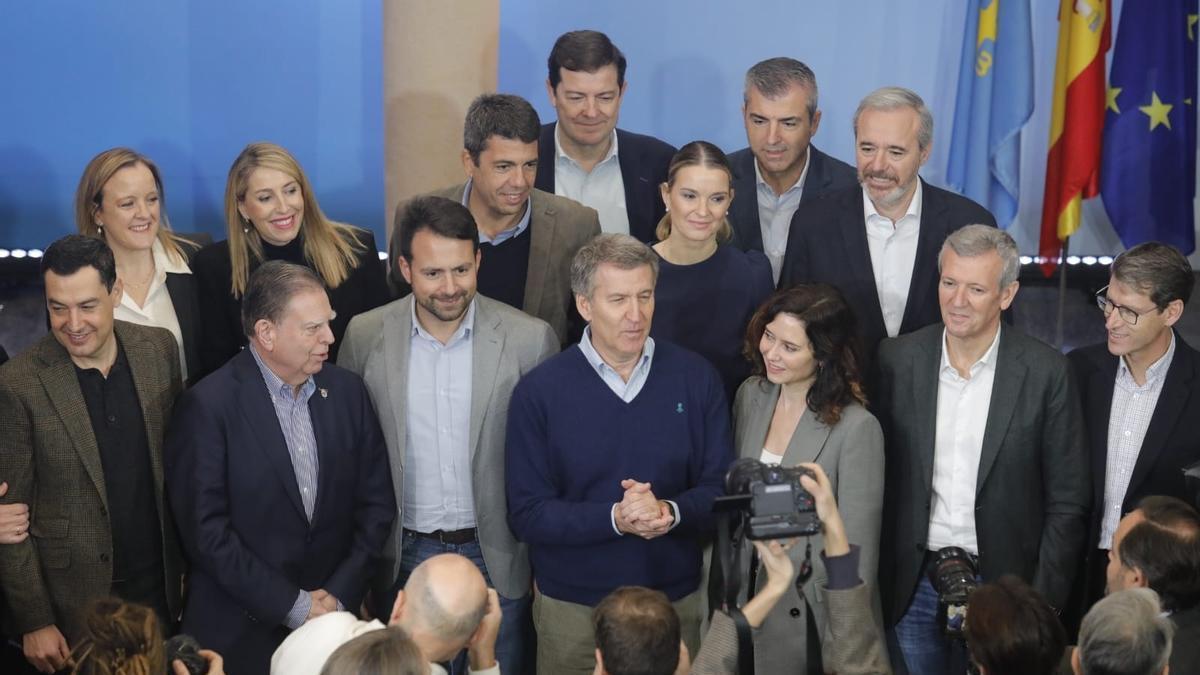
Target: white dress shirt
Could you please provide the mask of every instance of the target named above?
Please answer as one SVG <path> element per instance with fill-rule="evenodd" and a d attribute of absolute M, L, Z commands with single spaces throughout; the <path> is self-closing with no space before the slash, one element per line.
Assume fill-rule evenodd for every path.
<path fill-rule="evenodd" d="M 420 532 L 451 531 L 474 527 L 476 523 L 470 456 L 470 427 L 473 357 L 472 337 L 476 303 L 472 300 L 460 325 L 448 342 L 444 345 L 420 326 L 413 303 L 407 386 L 405 457 L 403 477 L 402 527 Z"/>
<path fill-rule="evenodd" d="M 905 215 L 895 222 L 878 213 L 865 188 L 863 190 L 864 212 L 870 257 L 884 322 L 889 338 L 898 335 L 903 319 L 915 264 L 920 226 L 923 190 L 919 178 L 916 189 Z"/>
<path fill-rule="evenodd" d="M 617 135 L 615 129 L 611 132 L 610 147 L 606 156 L 589 171 L 584 170 L 576 160 L 567 155 L 560 143 L 557 122 L 554 135 L 555 143 L 555 193 L 581 203 L 597 210 L 602 232 L 629 234 L 630 230 L 622 172 L 619 164 Z"/>
<path fill-rule="evenodd" d="M 168 290 L 165 284 L 167 274 L 191 274 L 190 269 L 183 260 L 173 261 L 166 253 L 160 242 L 156 240 L 152 247 L 155 270 L 144 303 L 140 306 L 134 301 L 128 292 L 122 294 L 121 300 L 114 310 L 114 318 L 120 320 L 145 326 L 165 328 L 174 336 L 177 343 L 183 381 L 187 381 L 188 373 L 180 325 Z"/>
<path fill-rule="evenodd" d="M 1122 514 L 1121 510 L 1133 471 L 1175 351 L 1175 339 L 1172 331 L 1170 344 L 1165 354 L 1147 369 L 1144 385 L 1137 385 L 1124 359 L 1120 358 L 1114 386 L 1108 426 L 1104 503 L 1098 549 L 1111 549 L 1113 536 Z"/>
<path fill-rule="evenodd" d="M 969 378 L 963 378 L 951 364 L 943 331 L 936 409 L 936 431 L 932 483 L 932 503 L 927 539 L 927 550 L 934 551 L 949 546 L 958 546 L 974 554 L 979 554 L 975 524 L 975 498 L 980 460 L 996 367 L 996 358 L 1001 331 L 997 327 L 997 333 L 988 349 L 979 360 L 969 368 Z"/>
<path fill-rule="evenodd" d="M 757 160 L 754 161 L 760 227 L 764 251 L 770 262 L 775 283 L 778 284 L 792 218 L 801 201 L 811 158 L 811 145 L 806 150 L 804 167 L 796 183 L 780 195 L 776 195 L 773 188 L 763 179 Z"/>

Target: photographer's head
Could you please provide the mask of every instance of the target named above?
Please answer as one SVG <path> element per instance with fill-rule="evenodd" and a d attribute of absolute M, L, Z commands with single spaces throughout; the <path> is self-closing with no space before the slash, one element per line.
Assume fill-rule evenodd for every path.
<path fill-rule="evenodd" d="M 84 637 L 72 655 L 76 665 L 74 672 L 83 675 L 135 675 L 167 672 L 163 639 L 157 617 L 152 609 L 145 606 L 129 603 L 114 597 L 104 597 L 96 600 L 89 605 L 84 614 Z"/>
<path fill-rule="evenodd" d="M 411 638 L 399 626 L 390 626 L 380 630 L 374 630 L 358 636 L 344 643 L 331 654 L 320 671 L 320 675 L 424 675 L 429 672 L 429 664 Z"/>
<path fill-rule="evenodd" d="M 602 600 L 596 607 L 592 616 L 596 646 L 596 675 L 669 675 L 688 672 L 690 666 L 686 648 L 681 640 L 680 622 L 673 606 L 663 593 L 642 587 L 627 586 L 616 589 Z"/>
<path fill-rule="evenodd" d="M 1135 588 L 1114 592 L 1101 600 L 1085 615 L 1080 629 L 1078 646 L 1073 650 L 1071 661 L 1075 675 L 1166 675 L 1174 631 L 1171 621 L 1163 615 L 1157 596 L 1151 589 Z"/>
<path fill-rule="evenodd" d="M 968 643 L 972 659 L 983 675 L 1005 675 L 1010 674 L 1035 675 L 1055 673 L 1067 643 L 1064 629 L 1050 606 L 1035 590 L 1015 576 L 1005 575 L 996 581 L 979 586 L 970 596 L 964 633 Z"/>
<path fill-rule="evenodd" d="M 1165 611 L 1178 611 L 1188 609 L 1200 603 L 1200 514 L 1186 502 L 1173 497 L 1151 496 L 1143 499 L 1136 508 L 1121 520 L 1114 535 L 1107 572 L 1107 592 L 1111 593 L 1130 588 L 1148 587 L 1158 593 Z"/>
<path fill-rule="evenodd" d="M 488 590 L 485 580 L 473 562 L 458 554 L 441 554 L 428 559 L 416 567 L 395 601 L 389 623 L 404 629 L 431 662 L 447 661 L 474 640 L 488 606 Z"/>

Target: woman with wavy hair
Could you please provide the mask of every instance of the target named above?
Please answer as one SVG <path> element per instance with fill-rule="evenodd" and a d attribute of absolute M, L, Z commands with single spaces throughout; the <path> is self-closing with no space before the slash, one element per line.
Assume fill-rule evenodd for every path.
<path fill-rule="evenodd" d="M 759 251 L 744 251 L 728 243 L 733 233 L 726 214 L 734 197 L 732 171 L 724 152 L 707 141 L 694 141 L 682 147 L 670 161 L 667 180 L 660 188 L 667 211 L 655 230 L 659 242 L 652 247 L 660 258 L 651 337 L 664 339 L 701 354 L 717 368 L 729 397 L 750 372 L 740 352 L 745 328 L 755 308 L 774 288 L 769 260 Z"/>
<path fill-rule="evenodd" d="M 87 165 L 77 187 L 74 207 L 77 230 L 81 234 L 104 239 L 113 252 L 123 293 L 114 313 L 116 319 L 138 324 L 165 328 L 175 337 L 179 352 L 182 376 L 185 381 L 199 370 L 199 319 L 195 283 L 187 261 L 197 247 L 195 243 L 172 233 L 168 223 L 163 186 L 159 169 L 150 159 L 128 148 L 113 148 L 97 154 Z"/>
<path fill-rule="evenodd" d="M 115 597 L 95 599 L 86 609 L 83 617 L 84 636 L 72 654 L 72 675 L 155 675 L 187 673 L 187 668 L 178 660 L 168 664 L 158 615 L 148 607 L 123 601 Z M 207 663 L 206 675 L 224 675 L 223 661 L 219 655 L 210 650 L 200 649 L 197 654 Z"/>
<path fill-rule="evenodd" d="M 200 358 L 206 373 L 217 369 L 247 343 L 240 318 L 241 300 L 251 273 L 266 260 L 281 260 L 309 267 L 325 282 L 336 316 L 330 324 L 336 342 L 330 347 L 329 360 L 334 360 L 347 324 L 353 316 L 383 304 L 390 300 L 372 232 L 328 219 L 320 209 L 315 194 L 302 168 L 289 152 L 276 144 L 259 142 L 247 145 L 235 160 L 228 174 L 224 204 L 228 240 L 206 247 L 197 254 L 193 265 L 199 287 L 204 334 Z"/>
<path fill-rule="evenodd" d="M 877 576 L 884 469 L 883 436 L 877 419 L 865 409 L 855 318 L 841 293 L 831 285 L 799 285 L 771 295 L 755 313 L 745 334 L 744 353 L 755 373 L 740 386 L 734 404 L 735 446 L 740 457 L 756 458 L 765 463 L 792 467 L 802 463 L 817 463 L 826 473 L 841 513 L 856 562 L 858 577 L 873 587 Z M 782 600 L 771 610 L 755 638 L 757 672 L 765 674 L 806 673 L 807 657 L 820 653 L 820 641 L 828 638 L 830 622 L 819 590 L 837 581 L 827 574 L 824 556 L 812 558 L 812 573 L 795 598 Z M 819 534 L 789 550 L 798 571 L 808 544 L 814 552 L 823 550 L 824 543 Z M 862 630 L 877 630 L 882 641 L 882 623 L 877 590 L 873 590 L 875 626 L 864 626 Z"/>

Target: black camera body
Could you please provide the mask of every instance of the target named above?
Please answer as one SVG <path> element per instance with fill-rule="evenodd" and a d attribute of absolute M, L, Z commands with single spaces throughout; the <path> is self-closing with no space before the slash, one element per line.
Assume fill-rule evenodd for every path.
<path fill-rule="evenodd" d="M 191 635 L 181 634 L 173 637 L 166 641 L 165 650 L 169 673 L 172 661 L 177 660 L 182 662 L 190 675 L 204 675 L 208 672 L 209 666 L 208 661 L 198 653 L 200 648 L 199 644 Z"/>
<path fill-rule="evenodd" d="M 963 628 L 967 619 L 967 605 L 970 595 L 978 585 L 977 577 L 978 573 L 977 564 L 968 552 L 958 547 L 946 547 L 937 551 L 928 567 L 928 576 L 932 586 L 938 595 L 939 620 L 948 638 L 963 639 Z"/>
<path fill-rule="evenodd" d="M 822 532 L 821 522 L 816 513 L 814 497 L 800 484 L 800 476 L 808 475 L 816 480 L 812 472 L 801 467 L 785 468 L 774 465 L 767 465 L 753 458 L 740 458 L 732 465 L 726 476 L 726 493 L 749 503 L 741 507 L 746 513 L 746 538 L 752 540 L 769 540 L 811 536 Z"/>

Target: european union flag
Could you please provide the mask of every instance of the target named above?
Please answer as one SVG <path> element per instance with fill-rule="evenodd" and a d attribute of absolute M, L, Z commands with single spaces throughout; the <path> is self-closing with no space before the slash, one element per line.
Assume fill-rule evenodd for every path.
<path fill-rule="evenodd" d="M 1162 0 L 1127 2 L 1123 4 L 1110 73 L 1101 170 L 1101 196 L 1110 219 L 1126 248 L 1152 239 L 1172 245 L 1189 254 L 1195 248 L 1193 210 L 1196 176 L 1196 117 L 1195 102 L 1197 91 L 1197 0 Z"/>
<path fill-rule="evenodd" d="M 1029 0 L 971 0 L 967 14 L 947 177 L 950 186 L 988 208 L 1002 228 L 1010 225 L 1016 214 L 1019 190 L 1020 130 L 1033 111 L 1033 58 Z"/>

